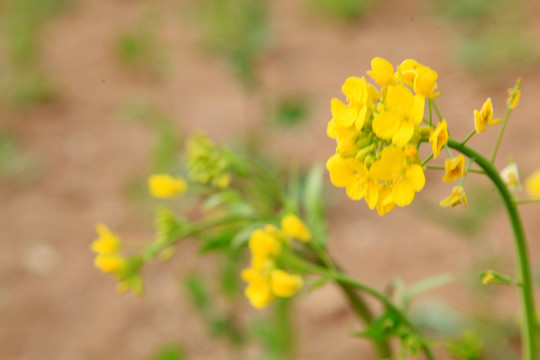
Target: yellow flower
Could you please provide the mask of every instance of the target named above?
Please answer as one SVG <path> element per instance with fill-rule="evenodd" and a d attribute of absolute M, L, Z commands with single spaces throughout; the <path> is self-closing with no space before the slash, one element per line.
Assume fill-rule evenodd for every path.
<path fill-rule="evenodd" d="M 501 170 L 500 175 L 503 180 L 511 192 L 518 193 L 522 188 L 520 180 L 519 173 L 517 165 L 513 160 L 508 165 Z"/>
<path fill-rule="evenodd" d="M 516 92 L 511 92 L 508 101 L 508 107 L 511 109 L 513 109 L 517 107 L 519 103 L 521 95 L 521 91 L 519 90 L 514 91 Z"/>
<path fill-rule="evenodd" d="M 393 81 L 394 73 L 394 69 L 390 62 L 383 58 L 379 57 L 374 57 L 371 62 L 371 66 L 372 70 L 366 72 L 375 80 L 377 84 L 381 86 L 390 85 Z"/>
<path fill-rule="evenodd" d="M 120 249 L 121 243 L 120 238 L 116 234 L 109 230 L 109 228 L 105 225 L 100 223 L 96 225 L 96 230 L 98 234 L 98 238 L 92 242 L 91 247 L 92 251 L 98 254 L 110 255 L 116 252 Z"/>
<path fill-rule="evenodd" d="M 376 161 L 371 167 L 369 172 L 371 177 L 376 180 L 386 183 L 391 184 L 391 193 L 394 203 L 402 207 L 409 205 L 414 198 L 416 192 L 421 191 L 425 184 L 425 178 L 422 167 L 418 164 L 408 164 L 406 156 L 402 149 L 392 146 L 386 146 L 382 152 L 381 159 Z"/>
<path fill-rule="evenodd" d="M 460 204 L 467 205 L 467 199 L 463 187 L 459 186 L 455 186 L 452 191 L 451 195 L 450 195 L 441 201 L 440 204 L 441 207 L 446 207 L 450 206 L 454 207 Z"/>
<path fill-rule="evenodd" d="M 101 254 L 97 255 L 94 261 L 94 265 L 99 269 L 105 273 L 114 273 L 119 271 L 123 269 L 127 263 L 125 257 L 119 254 L 115 253 L 113 254 Z"/>
<path fill-rule="evenodd" d="M 296 239 L 302 242 L 309 242 L 311 239 L 311 234 L 309 230 L 306 226 L 297 216 L 293 214 L 289 214 L 284 217 L 281 221 L 281 229 L 285 235 Z"/>
<path fill-rule="evenodd" d="M 269 258 L 277 256 L 281 252 L 282 246 L 281 241 L 273 234 L 267 231 L 260 229 L 256 229 L 251 235 L 249 242 L 249 247 L 251 251 L 252 255 L 252 267 L 256 269 L 262 269 L 266 263 Z"/>
<path fill-rule="evenodd" d="M 290 274 L 280 269 L 277 269 L 272 271 L 270 278 L 272 291 L 276 296 L 281 297 L 289 297 L 293 295 L 302 287 L 303 283 L 302 277 L 295 275 Z"/>
<path fill-rule="evenodd" d="M 414 134 L 415 127 L 422 122 L 424 113 L 425 101 L 423 97 L 417 95 L 413 95 L 409 89 L 402 85 L 393 85 L 388 87 L 384 105 L 384 109 L 375 116 L 372 125 L 374 133 L 380 138 L 386 140 L 392 139 L 392 142 L 399 147 L 403 147 L 410 141 Z"/>
<path fill-rule="evenodd" d="M 392 193 L 387 185 L 382 185 L 379 191 L 378 197 L 378 201 L 376 207 L 379 216 L 383 216 L 391 211 L 395 208 L 396 204 L 392 196 Z"/>
<path fill-rule="evenodd" d="M 442 180 L 446 182 L 451 182 L 465 175 L 466 173 L 465 164 L 465 160 L 464 156 L 460 154 L 460 155 L 452 159 L 447 159 L 445 162 L 445 167 L 446 173 L 443 177 Z"/>
<path fill-rule="evenodd" d="M 268 281 L 264 276 L 260 275 L 259 277 L 255 278 L 248 282 L 248 286 L 245 291 L 245 294 L 248 299 L 253 307 L 257 309 L 261 309 L 264 308 L 270 304 L 274 298 L 274 295 L 272 294 L 270 285 Z"/>
<path fill-rule="evenodd" d="M 445 119 L 443 119 L 430 134 L 429 141 L 431 144 L 431 148 L 434 156 L 433 157 L 434 159 L 437 158 L 442 148 L 448 141 L 449 137 L 447 129 L 447 124 Z"/>
<path fill-rule="evenodd" d="M 420 66 L 418 62 L 412 59 L 405 59 L 398 67 L 398 73 L 399 77 L 403 82 L 409 86 L 413 87 L 415 77 L 417 68 Z"/>
<path fill-rule="evenodd" d="M 526 179 L 525 186 L 526 189 L 529 194 L 534 197 L 540 197 L 540 170 L 537 170 Z"/>
<path fill-rule="evenodd" d="M 488 98 L 483 105 L 480 111 L 474 109 L 475 126 L 476 132 L 479 133 L 485 131 L 486 127 L 490 125 L 495 125 L 501 122 L 501 119 L 493 119 L 493 107 L 492 102 L 490 98 Z"/>
<path fill-rule="evenodd" d="M 169 198 L 174 196 L 183 194 L 187 189 L 187 182 L 181 177 L 175 178 L 169 175 L 165 174 L 154 174 L 149 177 L 148 182 L 149 190 L 152 195 L 157 198 Z"/>
<path fill-rule="evenodd" d="M 419 66 L 416 70 L 414 81 L 414 89 L 415 93 L 423 97 L 433 99 L 439 96 L 440 92 L 435 91 L 437 87 L 436 81 L 439 75 L 433 70 L 426 66 Z"/>

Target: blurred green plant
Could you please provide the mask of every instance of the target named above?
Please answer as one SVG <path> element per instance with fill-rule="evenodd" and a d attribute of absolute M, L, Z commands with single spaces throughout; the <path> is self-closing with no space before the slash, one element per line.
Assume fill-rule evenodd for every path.
<path fill-rule="evenodd" d="M 267 21 L 267 6 L 265 0 L 202 0 L 197 3 L 198 24 L 202 32 L 204 45 L 212 52 L 221 57 L 231 68 L 235 75 L 242 84 L 249 88 L 257 85 L 257 63 L 268 49 L 269 43 L 269 33 Z"/>
<path fill-rule="evenodd" d="M 154 79 L 158 79 L 162 78 L 166 71 L 167 65 L 165 48 L 158 37 L 157 30 L 160 15 L 155 8 L 150 8 L 145 11 L 139 20 L 130 28 L 123 30 L 117 37 L 115 41 L 115 52 L 117 60 L 128 70 L 134 73 Z"/>
<path fill-rule="evenodd" d="M 299 125 L 305 121 L 309 114 L 309 102 L 307 98 L 300 96 L 294 97 L 285 97 L 279 100 L 276 105 L 272 117 L 273 123 L 279 127 L 286 128 L 290 128 Z"/>
<path fill-rule="evenodd" d="M 380 0 L 307 0 L 307 4 L 319 13 L 344 21 L 349 22 L 355 21 L 364 16 L 375 7 Z"/>
<path fill-rule="evenodd" d="M 517 70 L 522 71 L 533 66 L 538 58 L 538 48 L 530 31 L 526 28 L 525 15 L 525 3 L 521 1 L 494 0 L 488 2 L 481 0 L 438 0 L 433 2 L 433 6 L 437 14 L 441 14 L 452 22 L 458 36 L 458 41 L 456 45 L 456 57 L 465 68 L 477 74 L 487 81 L 500 81 L 509 73 Z"/>
<path fill-rule="evenodd" d="M 46 73 L 40 60 L 41 56 L 40 50 L 43 30 L 48 21 L 68 7 L 71 1 L 67 0 L 0 0 L 0 43 L 3 50 L 0 54 L 0 65 L 3 75 L 0 79 L 0 91 L 10 104 L 23 109 L 52 100 L 57 95 L 57 89 L 53 82 Z"/>
<path fill-rule="evenodd" d="M 157 350 L 150 358 L 152 360 L 183 360 L 186 358 L 185 353 L 182 346 L 177 345 L 164 345 Z"/>
<path fill-rule="evenodd" d="M 32 181 L 39 175 L 40 171 L 39 167 L 35 159 L 28 154 L 21 150 L 19 145 L 12 134 L 0 132 L 0 180 L 15 179 L 19 181 L 28 182 Z"/>

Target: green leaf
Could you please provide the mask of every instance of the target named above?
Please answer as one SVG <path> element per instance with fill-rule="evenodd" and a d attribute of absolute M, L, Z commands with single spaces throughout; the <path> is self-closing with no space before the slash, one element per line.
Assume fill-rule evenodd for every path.
<path fill-rule="evenodd" d="M 184 351 L 182 347 L 177 345 L 167 345 L 169 346 L 164 346 L 158 350 L 157 351 L 151 358 L 151 360 L 184 360 L 186 357 Z"/>
<path fill-rule="evenodd" d="M 319 165 L 314 165 L 307 176 L 303 199 L 303 203 L 306 213 L 306 222 L 312 233 L 312 240 L 322 246 L 326 245 L 326 223 L 322 196 L 323 190 L 323 168 Z"/>

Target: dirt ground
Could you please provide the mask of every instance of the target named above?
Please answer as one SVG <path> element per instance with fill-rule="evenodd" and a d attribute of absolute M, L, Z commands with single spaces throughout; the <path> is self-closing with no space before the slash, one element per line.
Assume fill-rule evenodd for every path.
<path fill-rule="evenodd" d="M 187 1 L 161 1 L 164 9 L 160 32 L 171 56 L 172 70 L 166 80 L 154 84 L 129 75 L 115 60 L 111 45 L 120 30 L 134 21 L 147 1 L 78 1 L 74 7 L 47 27 L 43 48 L 46 67 L 62 91 L 58 102 L 24 113 L 0 108 L 1 123 L 15 133 L 25 150 L 36 159 L 44 171 L 36 181 L 26 184 L 8 180 L 0 184 L 0 359 L 49 360 L 146 359 L 160 344 L 182 342 L 191 360 L 227 358 L 222 347 L 210 340 L 198 317 L 179 290 L 179 275 L 208 264 L 197 255 L 195 244 L 185 244 L 170 264 L 152 266 L 145 273 L 148 293 L 140 299 L 130 295 L 116 296 L 113 281 L 95 270 L 89 244 L 95 238 L 94 223 L 104 221 L 125 239 L 144 241 L 152 237 L 151 220 L 122 195 L 126 182 L 146 171 L 152 138 L 147 128 L 123 122 L 116 109 L 128 99 L 144 99 L 166 110 L 186 134 L 201 128 L 220 143 L 258 127 L 258 109 L 220 61 L 201 50 L 196 26 L 180 13 L 191 4 Z M 513 75 L 497 86 L 487 87 L 456 66 L 451 50 L 455 39 L 451 27 L 431 14 L 425 1 L 385 1 L 359 23 L 351 26 L 338 25 L 309 13 L 296 1 L 277 0 L 270 2 L 274 47 L 259 66 L 263 89 L 272 97 L 298 93 L 307 94 L 313 102 L 309 122 L 288 132 L 273 130 L 267 132 L 266 146 L 287 161 L 324 164 L 335 146 L 325 135 L 331 97 L 340 96 L 341 83 L 350 75 L 363 75 L 372 57 L 383 56 L 395 64 L 410 56 L 438 71 L 441 97 L 438 103 L 454 136 L 463 137 L 472 129 L 472 111 L 491 95 L 496 114 L 503 115 L 506 90 L 514 84 Z M 473 276 L 465 270 L 497 253 L 507 254 L 506 271 L 513 274 L 512 240 L 508 223 L 501 207 L 473 240 L 425 219 L 421 206 L 429 202 L 436 204 L 452 188 L 439 180 L 441 173 L 429 172 L 426 188 L 410 208 L 397 210 L 382 219 L 363 204 L 349 201 L 342 190 L 329 190 L 333 200 L 330 213 L 331 252 L 349 273 L 380 289 L 392 278 L 401 277 L 408 285 L 428 275 L 449 272 L 461 276 Z M 301 298 L 296 314 L 300 359 L 371 359 L 370 345 L 348 335 L 359 327 L 335 288 L 327 287 Z M 538 104 L 535 97 L 540 95 L 540 72 L 536 69 L 523 73 L 522 102 L 513 115 L 496 163 L 501 169 L 510 155 L 516 158 L 523 176 L 540 167 L 538 134 Z M 419 302 L 445 301 L 461 310 L 475 300 L 461 282 L 421 295 Z M 540 212 L 536 205 L 526 205 L 521 209 L 536 269 L 540 266 Z M 519 299 L 514 291 L 496 291 L 494 307 L 507 314 L 517 314 Z M 536 43 L 540 43 L 539 6 L 530 4 L 529 19 Z M 489 152 L 497 131 L 491 129 L 470 144 Z"/>

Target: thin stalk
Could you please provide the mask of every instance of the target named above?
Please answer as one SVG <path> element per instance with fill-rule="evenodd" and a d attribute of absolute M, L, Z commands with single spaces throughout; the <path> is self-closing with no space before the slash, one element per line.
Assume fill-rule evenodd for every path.
<path fill-rule="evenodd" d="M 430 100 L 428 100 L 429 110 L 429 126 L 432 127 L 433 127 L 432 122 L 432 101 Z"/>
<path fill-rule="evenodd" d="M 425 166 L 426 166 L 427 163 L 434 157 L 433 153 L 431 154 L 423 161 L 422 165 Z M 429 168 L 429 165 L 428 166 Z"/>
<path fill-rule="evenodd" d="M 441 170 L 445 170 L 445 167 L 442 165 L 427 165 L 426 168 L 430 169 Z M 485 174 L 484 170 L 480 169 L 469 169 L 466 171 L 472 173 Z"/>
<path fill-rule="evenodd" d="M 235 216 L 227 216 L 203 220 L 190 226 L 177 228 L 165 241 L 151 243 L 146 250 L 143 256 L 143 261 L 148 261 L 154 258 L 164 249 L 177 243 L 184 238 L 197 235 L 209 228 L 226 225 L 251 219 L 250 217 L 234 215 Z"/>
<path fill-rule="evenodd" d="M 464 145 L 470 140 L 470 138 L 476 134 L 476 130 L 472 130 L 468 135 L 461 143 Z"/>
<path fill-rule="evenodd" d="M 517 205 L 524 204 L 536 203 L 540 202 L 540 198 L 531 198 L 533 199 L 529 199 L 517 200 L 513 202 Z"/>
<path fill-rule="evenodd" d="M 494 162 L 503 136 L 506 126 L 508 122 L 509 116 L 512 110 L 509 106 L 506 111 L 504 119 L 498 134 L 490 160 L 492 163 Z"/>
<path fill-rule="evenodd" d="M 460 181 L 459 186 L 461 186 L 462 187 L 465 181 L 467 175 L 470 171 L 470 168 L 474 160 L 470 159 L 469 160 L 466 170 L 465 174 L 462 177 Z"/>
<path fill-rule="evenodd" d="M 476 162 L 485 172 L 495 185 L 501 196 L 509 217 L 513 231 L 517 256 L 518 268 L 520 276 L 519 280 L 521 283 L 521 297 L 524 316 L 524 320 L 522 324 L 522 332 L 523 338 L 522 343 L 523 359 L 528 360 L 537 360 L 537 327 L 535 315 L 535 308 L 532 277 L 529 257 L 525 235 L 516 204 L 510 192 L 496 169 L 492 163 L 479 153 L 472 149 L 453 139 L 450 139 L 447 144 L 452 148 L 460 152 Z"/>
<path fill-rule="evenodd" d="M 439 121 L 442 121 L 442 117 L 434 100 L 430 99 L 429 102 L 433 107 L 439 119 Z"/>
<path fill-rule="evenodd" d="M 369 294 L 381 302 L 387 308 L 396 314 L 400 321 L 414 333 L 420 336 L 421 334 L 404 313 L 383 294 L 373 288 L 347 276 L 341 273 L 316 266 L 296 257 L 287 257 L 286 261 L 293 267 L 300 271 L 314 274 L 334 280 L 339 284 L 345 284 Z M 421 347 L 428 360 L 435 360 L 435 358 L 428 346 L 422 341 Z"/>

